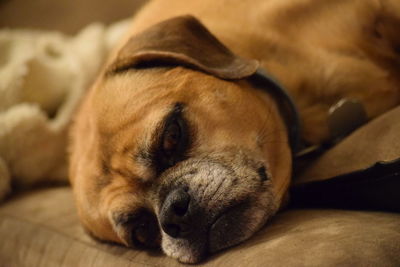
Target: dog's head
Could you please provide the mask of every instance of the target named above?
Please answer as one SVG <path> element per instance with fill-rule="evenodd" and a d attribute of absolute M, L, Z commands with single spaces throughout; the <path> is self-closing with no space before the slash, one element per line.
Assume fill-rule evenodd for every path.
<path fill-rule="evenodd" d="M 260 228 L 279 208 L 288 185 L 291 168 L 291 156 L 286 131 L 274 101 L 266 94 L 253 88 L 246 79 L 258 69 L 258 62 L 240 58 L 227 49 L 193 17 L 186 16 L 172 19 L 156 25 L 130 39 L 97 80 L 82 104 L 72 131 L 72 146 L 70 175 L 80 217 L 86 229 L 100 239 L 118 242 L 130 246 L 161 246 L 165 253 L 184 262 L 196 262 L 202 259 L 205 255 L 236 244 L 248 238 Z"/>

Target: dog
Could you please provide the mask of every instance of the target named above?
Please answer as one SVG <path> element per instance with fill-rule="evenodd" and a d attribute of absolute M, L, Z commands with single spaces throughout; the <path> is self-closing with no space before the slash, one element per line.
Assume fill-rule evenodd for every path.
<path fill-rule="evenodd" d="M 303 143 L 318 145 L 330 139 L 329 109 L 342 99 L 352 99 L 361 104 L 369 120 L 398 105 L 400 94 L 400 2 L 393 0 L 230 0 L 211 1 L 155 0 L 147 4 L 134 18 L 131 28 L 112 54 L 85 97 L 77 113 L 71 130 L 70 177 L 79 216 L 83 225 L 89 233 L 100 240 L 111 241 L 131 247 L 161 247 L 166 254 L 184 263 L 197 263 L 210 254 L 240 243 L 254 235 L 287 201 L 292 172 L 294 146 L 292 140 L 296 114 L 301 124 L 300 136 Z M 269 76 L 258 74 L 262 70 L 268 71 Z M 273 87 L 281 94 L 271 93 Z"/>

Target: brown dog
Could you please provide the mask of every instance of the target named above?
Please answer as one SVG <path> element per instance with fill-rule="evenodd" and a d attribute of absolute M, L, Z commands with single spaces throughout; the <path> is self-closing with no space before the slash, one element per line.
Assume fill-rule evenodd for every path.
<path fill-rule="evenodd" d="M 292 157 L 287 133 L 293 125 L 286 125 L 276 97 L 264 90 L 255 87 L 251 80 L 259 67 L 264 68 L 288 89 L 299 111 L 302 127 L 301 139 L 311 144 L 321 143 L 329 138 L 328 109 L 342 98 L 356 99 L 362 103 L 370 119 L 399 104 L 400 70 L 400 2 L 393 0 L 269 0 L 247 1 L 241 0 L 199 1 L 167 0 L 150 2 L 136 17 L 130 32 L 110 59 L 87 95 L 78 113 L 72 132 L 72 146 L 70 176 L 80 217 L 85 228 L 99 239 L 113 241 L 130 246 L 140 245 L 153 246 L 160 244 L 165 253 L 183 262 L 197 263 L 207 254 L 239 243 L 253 235 L 283 205 L 291 175 Z"/>

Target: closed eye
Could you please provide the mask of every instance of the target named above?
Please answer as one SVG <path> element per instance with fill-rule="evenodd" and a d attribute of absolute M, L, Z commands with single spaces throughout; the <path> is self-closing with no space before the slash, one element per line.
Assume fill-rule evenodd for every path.
<path fill-rule="evenodd" d="M 185 153 L 187 150 L 189 142 L 189 135 L 188 126 L 186 121 L 183 116 L 183 103 L 177 103 L 169 114 L 164 121 L 164 125 L 160 139 L 157 146 L 155 150 L 155 158 L 154 163 L 159 173 L 168 168 L 174 165 L 185 158 Z"/>

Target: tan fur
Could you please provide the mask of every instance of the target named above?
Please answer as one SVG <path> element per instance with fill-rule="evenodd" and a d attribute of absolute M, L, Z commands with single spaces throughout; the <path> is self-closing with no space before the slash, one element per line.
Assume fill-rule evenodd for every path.
<path fill-rule="evenodd" d="M 294 97 L 302 115 L 305 140 L 316 144 L 328 137 L 326 115 L 330 106 L 345 96 L 359 98 L 365 104 L 368 115 L 373 118 L 399 102 L 399 57 L 395 50 L 400 44 L 398 31 L 399 21 L 399 3 L 393 0 L 386 1 L 382 0 L 324 1 L 315 0 L 251 1 L 220 1 L 211 4 L 207 1 L 192 1 L 183 3 L 178 0 L 170 1 L 154 1 L 135 18 L 130 35 L 141 31 L 146 27 L 159 21 L 181 14 L 192 14 L 200 19 L 221 41 L 238 54 L 246 57 L 260 60 L 262 65 L 274 75 L 290 90 Z"/>
<path fill-rule="evenodd" d="M 153 169 L 131 158 L 140 150 L 139 143 L 145 141 L 151 145 L 150 132 L 165 113 L 166 107 L 176 102 L 185 102 L 189 109 L 188 118 L 195 129 L 196 140 L 190 152 L 191 157 L 221 151 L 234 145 L 245 154 L 265 164 L 271 177 L 272 194 L 279 206 L 290 182 L 291 168 L 291 158 L 285 128 L 273 98 L 259 91 L 253 90 L 249 83 L 225 81 L 187 68 L 179 67 L 167 70 L 161 69 L 148 69 L 125 73 L 117 77 L 100 76 L 92 87 L 78 113 L 72 133 L 73 140 L 70 175 L 81 219 L 87 229 L 101 239 L 128 244 L 110 220 L 110 212 L 116 210 L 130 210 L 143 206 L 157 213 L 157 205 L 148 193 L 150 184 L 161 183 Z M 219 40 L 241 57 L 257 60 L 285 86 L 293 97 L 300 113 L 303 128 L 302 136 L 307 142 L 317 144 L 329 138 L 327 119 L 328 109 L 341 98 L 355 98 L 362 102 L 370 119 L 399 104 L 400 66 L 400 4 L 394 0 L 381 1 L 377 0 L 302 0 L 212 1 L 156 0 L 149 3 L 135 18 L 131 30 L 110 58 L 108 66 L 115 61 L 116 54 L 129 38 L 156 23 L 178 15 L 191 14 L 198 18 Z M 165 252 L 185 262 L 195 262 L 200 259 L 198 255 L 191 257 L 189 252 L 176 252 L 177 247 L 168 250 L 170 239 L 166 239 Z M 258 229 L 259 225 L 252 228 L 252 234 Z"/>

